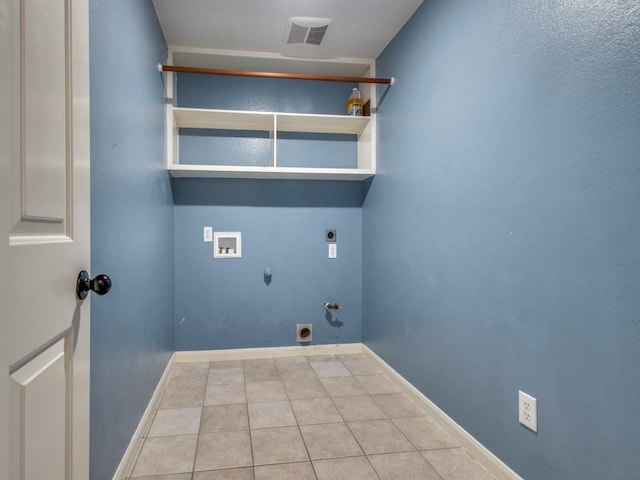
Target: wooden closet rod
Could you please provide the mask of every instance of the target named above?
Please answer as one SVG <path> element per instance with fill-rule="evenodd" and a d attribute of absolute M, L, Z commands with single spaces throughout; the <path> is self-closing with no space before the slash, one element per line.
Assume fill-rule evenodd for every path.
<path fill-rule="evenodd" d="M 304 80 L 313 80 L 339 82 L 358 83 L 383 84 L 394 85 L 395 78 L 382 78 L 360 77 L 324 75 L 293 73 L 267 72 L 257 71 L 235 70 L 182 66 L 164 65 L 160 65 L 160 71 L 171 72 L 205 74 L 239 76 Z"/>

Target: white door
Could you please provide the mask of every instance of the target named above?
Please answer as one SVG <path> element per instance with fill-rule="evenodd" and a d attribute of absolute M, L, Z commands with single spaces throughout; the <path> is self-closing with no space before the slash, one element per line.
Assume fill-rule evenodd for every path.
<path fill-rule="evenodd" d="M 88 0 L 0 0 L 0 190 L 0 413 L 0 479 L 25 480 L 89 479 L 89 301 L 76 301 L 75 283 L 79 270 L 89 269 L 89 113 Z"/>

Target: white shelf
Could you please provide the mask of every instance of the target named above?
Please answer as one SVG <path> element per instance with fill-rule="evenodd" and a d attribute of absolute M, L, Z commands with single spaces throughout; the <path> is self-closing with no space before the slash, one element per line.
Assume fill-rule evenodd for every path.
<path fill-rule="evenodd" d="M 347 180 L 360 181 L 376 174 L 375 115 L 368 117 L 353 117 L 345 115 L 336 115 L 246 111 L 175 107 L 175 78 L 173 73 L 168 72 L 166 79 L 168 101 L 166 118 L 167 124 L 167 169 L 173 177 L 269 179 Z M 268 132 L 272 147 L 270 157 L 266 162 L 267 166 L 219 165 L 198 165 L 186 163 L 187 159 L 179 160 L 179 128 L 192 128 Z M 292 167 L 282 167 L 278 165 L 278 134 L 282 132 L 290 132 L 353 135 L 357 137 L 357 157 L 354 168 Z M 371 98 L 371 103 L 375 105 L 375 89 L 367 85 L 361 85 L 361 90 Z M 169 65 L 174 53 L 170 53 Z M 372 64 L 370 74 L 374 73 Z"/>
<path fill-rule="evenodd" d="M 218 110 L 189 108 L 173 108 L 173 114 L 175 121 L 175 126 L 179 128 L 198 128 L 219 129 L 238 130 L 261 131 L 274 131 L 274 113 Z"/>
<path fill-rule="evenodd" d="M 304 168 L 282 167 L 260 167 L 227 165 L 223 166 L 211 165 L 198 165 L 176 164 L 169 168 L 170 175 L 179 178 L 185 177 L 198 178 L 233 178 L 256 179 L 296 179 L 319 180 L 343 180 L 360 181 L 375 175 L 374 171 L 366 169 L 352 168 Z"/>
<path fill-rule="evenodd" d="M 370 117 L 355 117 L 343 115 L 303 114 L 292 113 L 260 112 L 187 108 L 172 108 L 176 127 L 181 128 L 201 128 L 258 131 L 274 131 L 276 126 L 278 131 L 317 133 L 361 134 L 369 122 Z"/>
<path fill-rule="evenodd" d="M 371 117 L 355 117 L 343 115 L 322 115 L 304 114 L 276 113 L 277 127 L 278 131 L 317 133 L 328 133 L 351 134 L 360 135 L 369 123 Z"/>

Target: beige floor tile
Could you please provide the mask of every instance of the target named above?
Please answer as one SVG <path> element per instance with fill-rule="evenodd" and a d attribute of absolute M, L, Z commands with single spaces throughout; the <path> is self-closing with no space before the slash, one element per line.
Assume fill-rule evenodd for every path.
<path fill-rule="evenodd" d="M 173 365 L 169 379 L 168 386 L 174 387 L 181 386 L 203 386 L 206 382 L 209 362 L 197 362 L 195 363 L 177 363 Z"/>
<path fill-rule="evenodd" d="M 258 382 L 274 380 L 280 380 L 280 376 L 275 363 L 272 358 L 270 361 L 264 362 L 259 362 L 254 360 L 248 361 L 244 364 L 244 374 L 246 382 Z"/>
<path fill-rule="evenodd" d="M 200 407 L 204 404 L 203 403 L 205 388 L 204 384 L 200 386 L 181 386 L 167 387 L 160 403 L 160 408 L 177 408 Z"/>
<path fill-rule="evenodd" d="M 424 416 L 426 415 L 426 411 L 415 402 L 406 394 L 399 393 L 397 394 L 390 394 L 372 395 L 372 398 L 385 413 L 385 414 L 391 418 L 400 418 Z"/>
<path fill-rule="evenodd" d="M 225 367 L 210 369 L 208 375 L 207 384 L 210 385 L 231 384 L 238 383 L 244 383 L 244 373 L 243 368 L 238 366 L 239 367 Z"/>
<path fill-rule="evenodd" d="M 385 374 L 378 374 L 374 375 L 368 375 L 356 376 L 356 378 L 366 391 L 371 395 L 378 394 L 401 393 L 402 391 L 401 387 L 395 383 Z"/>
<path fill-rule="evenodd" d="M 496 479 L 456 443 L 426 412 L 422 405 L 403 390 L 374 359 L 365 354 L 350 354 L 274 358 L 174 364 L 158 410 L 133 469 L 132 480 L 487 480 Z"/>
<path fill-rule="evenodd" d="M 440 476 L 436 471 L 425 459 L 419 452 L 403 452 L 399 453 L 382 454 L 370 456 L 369 460 L 374 467 L 381 480 L 441 480 Z"/>
<path fill-rule="evenodd" d="M 184 473 L 192 471 L 196 452 L 197 439 L 197 435 L 188 435 L 184 436 L 160 437 L 145 439 L 131 476 L 138 477 L 179 473 Z"/>
<path fill-rule="evenodd" d="M 276 401 L 281 400 L 287 400 L 287 395 L 282 381 L 278 380 L 270 380 L 272 381 L 256 382 L 247 382 L 246 387 L 247 401 L 251 402 Z"/>
<path fill-rule="evenodd" d="M 193 434 L 197 434 L 199 430 L 202 408 L 200 407 L 194 407 L 192 408 L 183 408 L 161 409 L 157 411 L 147 437 L 173 436 Z"/>
<path fill-rule="evenodd" d="M 195 472 L 193 476 L 193 480 L 254 480 L 253 467 L 245 467 L 247 468 L 230 469 L 216 470 L 199 472 Z"/>
<path fill-rule="evenodd" d="M 292 400 L 291 405 L 299 425 L 314 424 L 331 423 L 342 422 L 343 420 L 330 398 L 317 398 L 315 399 L 308 399 Z"/>
<path fill-rule="evenodd" d="M 213 385 L 207 386 L 204 401 L 204 405 L 215 405 L 239 403 L 246 403 L 245 385 L 237 383 L 236 384 L 218 385 Z"/>
<path fill-rule="evenodd" d="M 308 362 L 315 362 L 330 361 L 334 361 L 338 358 L 334 355 L 318 355 L 308 354 L 310 355 L 306 355 Z"/>
<path fill-rule="evenodd" d="M 278 428 L 271 428 L 256 430 L 251 430 L 251 437 L 253 452 L 254 466 L 262 465 L 284 463 L 301 462 L 309 460 L 305 447 L 297 427 L 282 427 Z"/>
<path fill-rule="evenodd" d="M 245 381 L 250 382 L 265 382 L 271 380 L 281 380 L 280 375 L 277 368 L 273 367 L 273 368 L 266 367 L 264 368 L 258 368 L 246 369 L 245 367 L 244 373 L 244 377 Z"/>
<path fill-rule="evenodd" d="M 209 362 L 209 366 L 210 370 L 213 369 L 221 368 L 236 367 L 243 367 L 243 361 L 241 360 L 216 360 Z"/>
<path fill-rule="evenodd" d="M 354 396 L 352 397 L 333 397 L 334 403 L 345 421 L 373 420 L 378 419 L 383 419 L 387 418 L 383 411 L 376 404 L 370 396 Z"/>
<path fill-rule="evenodd" d="M 452 449 L 434 450 L 422 452 L 427 461 L 435 468 L 444 480 L 495 480 L 495 478 L 487 471 L 465 451 L 461 448 L 454 448 Z"/>
<path fill-rule="evenodd" d="M 287 394 L 290 399 L 316 398 L 323 397 L 327 397 L 327 393 L 318 379 L 314 378 L 308 379 L 284 379 L 283 381 Z"/>
<path fill-rule="evenodd" d="M 198 439 L 198 445 L 194 471 L 201 471 L 252 466 L 252 457 L 250 436 L 248 430 L 242 430 L 238 431 L 201 434 Z"/>
<path fill-rule="evenodd" d="M 304 363 L 295 363 L 278 365 L 277 368 L 281 378 L 284 379 L 296 379 L 315 378 L 315 373 L 309 364 L 305 361 Z"/>
<path fill-rule="evenodd" d="M 275 362 L 275 358 L 259 358 L 255 359 L 246 359 L 242 361 L 243 366 L 251 368 L 258 367 L 258 368 L 263 367 L 275 367 L 276 363 Z"/>
<path fill-rule="evenodd" d="M 357 357 L 355 358 L 343 357 L 339 357 L 342 362 L 352 375 L 367 375 L 378 374 L 382 373 L 382 370 L 376 362 L 368 358 Z"/>
<path fill-rule="evenodd" d="M 316 374 L 319 378 L 326 377 L 351 376 L 351 374 L 344 366 L 340 361 L 336 360 L 332 360 L 318 361 L 311 359 L 309 363 Z"/>
<path fill-rule="evenodd" d="M 353 396 L 366 395 L 366 392 L 355 378 L 351 376 L 344 376 L 342 377 L 329 377 L 321 378 L 320 380 L 323 386 L 330 396 Z"/>
<path fill-rule="evenodd" d="M 204 374 L 205 376 L 209 368 L 209 362 L 176 362 L 172 367 L 171 372 L 172 376 L 187 376 L 195 374 Z"/>
<path fill-rule="evenodd" d="M 282 366 L 293 365 L 308 364 L 307 357 L 303 356 L 292 356 L 288 357 L 278 357 L 273 359 L 277 367 L 279 368 Z"/>
<path fill-rule="evenodd" d="M 319 459 L 345 457 L 363 455 L 362 451 L 348 427 L 343 423 L 337 423 L 333 424 L 313 425 L 303 425 L 299 427 L 309 454 L 312 460 Z"/>
<path fill-rule="evenodd" d="M 272 465 L 268 465 L 255 467 L 255 480 L 316 480 L 315 474 L 310 462 L 302 462 L 300 463 L 295 463 Z"/>
<path fill-rule="evenodd" d="M 367 455 L 383 453 L 403 452 L 416 450 L 410 442 L 394 424 L 391 420 L 370 420 L 372 421 L 349 422 L 348 425 L 360 445 Z"/>
<path fill-rule="evenodd" d="M 267 402 L 249 403 L 248 408 L 250 427 L 252 429 L 291 426 L 296 425 L 296 420 L 290 405 L 288 401 L 276 401 L 274 402 Z"/>
<path fill-rule="evenodd" d="M 376 474 L 373 468 L 365 456 L 359 456 L 361 457 L 344 458 L 312 461 L 317 475 L 318 480 L 378 480 L 379 478 Z"/>
<path fill-rule="evenodd" d="M 225 405 L 220 405 L 204 406 L 202 413 L 202 419 L 200 429 L 200 433 L 205 433 L 249 429 L 247 408 L 246 404 L 227 404 Z"/>
<path fill-rule="evenodd" d="M 429 417 L 417 417 L 415 418 L 405 418 L 393 420 L 396 425 L 418 450 L 426 450 L 448 448 L 457 447 L 459 446 L 452 437 Z"/>

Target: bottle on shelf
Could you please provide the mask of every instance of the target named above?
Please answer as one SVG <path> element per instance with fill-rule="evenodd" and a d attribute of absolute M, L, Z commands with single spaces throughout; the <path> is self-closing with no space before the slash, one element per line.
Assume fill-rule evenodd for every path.
<path fill-rule="evenodd" d="M 362 116 L 363 114 L 364 103 L 359 92 L 358 88 L 353 88 L 352 92 L 347 101 L 347 107 L 346 105 L 347 114 L 351 116 Z"/>

